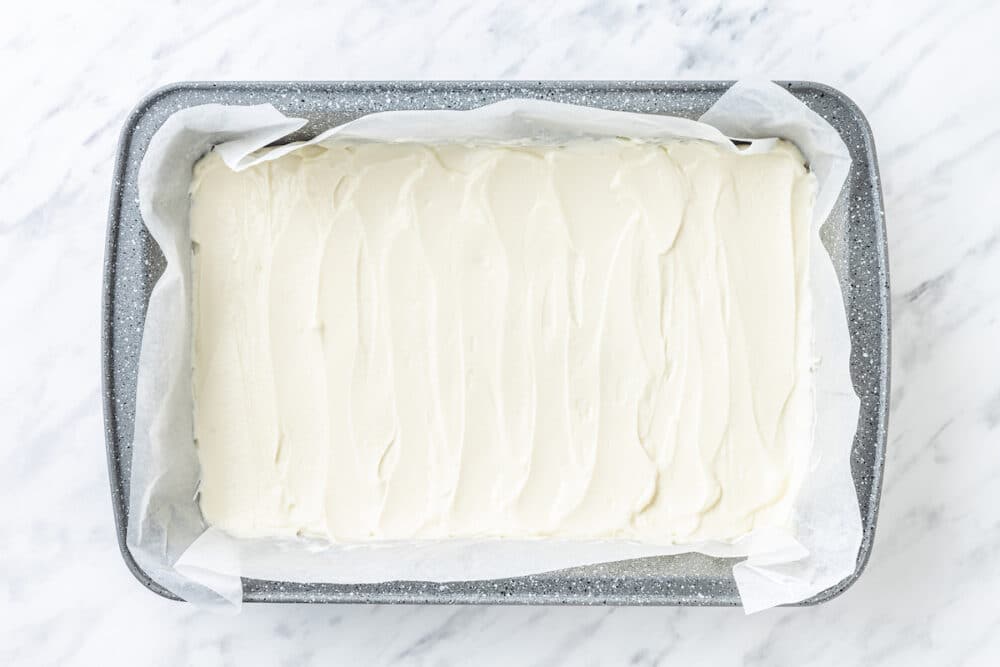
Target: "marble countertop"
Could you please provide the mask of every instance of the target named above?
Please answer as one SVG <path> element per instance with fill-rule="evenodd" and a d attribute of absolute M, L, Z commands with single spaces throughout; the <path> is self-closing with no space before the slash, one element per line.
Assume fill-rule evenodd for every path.
<path fill-rule="evenodd" d="M 386 662 L 460 664 L 471 657 L 493 664 L 624 663 L 883 665 L 996 664 L 1000 657 L 1000 514 L 997 510 L 1000 471 L 1000 191 L 994 157 L 1000 146 L 1000 80 L 990 64 L 1000 58 L 1000 4 L 936 1 L 831 4 L 790 10 L 770 2 L 483 2 L 461 6 L 430 0 L 402 4 L 353 0 L 280 11 L 276 3 L 227 0 L 217 3 L 17 3 L 0 17 L 0 52 L 6 91 L 0 113 L 5 160 L 0 163 L 0 360 L 0 535 L 0 664 L 306 664 Z M 845 90 L 868 115 L 877 141 L 885 192 L 892 279 L 894 360 L 889 452 L 878 533 L 869 567 L 855 587 L 828 604 L 807 609 L 778 609 L 747 617 L 732 609 L 323 606 L 247 606 L 239 616 L 222 616 L 158 598 L 139 585 L 122 563 L 115 540 L 105 464 L 99 383 L 100 291 L 105 222 L 116 137 L 131 106 L 146 92 L 171 81 L 191 79 L 480 79 L 487 78 L 710 79 L 746 76 L 817 80 Z"/>

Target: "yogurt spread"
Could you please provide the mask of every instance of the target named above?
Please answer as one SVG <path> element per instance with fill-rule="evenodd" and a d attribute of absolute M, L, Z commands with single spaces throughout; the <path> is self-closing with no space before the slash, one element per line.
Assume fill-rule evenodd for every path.
<path fill-rule="evenodd" d="M 618 139 L 581 139 L 555 146 L 369 143 L 314 145 L 235 173 L 213 152 L 197 163 L 192 188 L 194 433 L 202 470 L 200 505 L 206 521 L 238 537 L 313 536 L 336 542 L 487 537 L 625 538 L 657 543 L 733 540 L 757 528 L 786 529 L 807 463 L 813 428 L 812 339 L 808 277 L 809 229 L 815 182 L 794 146 L 780 141 L 768 151 L 748 153 L 701 141 L 647 143 Z"/>

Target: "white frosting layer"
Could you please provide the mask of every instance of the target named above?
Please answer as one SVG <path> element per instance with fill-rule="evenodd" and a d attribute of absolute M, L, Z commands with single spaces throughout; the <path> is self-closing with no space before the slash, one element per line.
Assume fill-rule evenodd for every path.
<path fill-rule="evenodd" d="M 706 142 L 638 143 L 621 140 L 578 140 L 559 147 L 529 147 L 355 143 L 309 147 L 234 174 L 214 152 L 198 163 L 192 188 L 195 436 L 202 468 L 200 504 L 206 521 L 240 537 L 311 535 L 339 542 L 484 536 L 590 538 L 622 537 L 661 543 L 735 539 L 756 528 L 787 528 L 812 439 L 811 328 L 808 285 L 809 229 L 814 183 L 796 149 L 783 142 L 767 153 L 741 154 Z"/>

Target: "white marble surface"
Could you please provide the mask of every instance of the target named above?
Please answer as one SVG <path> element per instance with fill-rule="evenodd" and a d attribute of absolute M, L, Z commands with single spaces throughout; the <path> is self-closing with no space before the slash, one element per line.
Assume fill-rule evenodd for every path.
<path fill-rule="evenodd" d="M 265 2 L 228 0 L 217 3 L 133 3 L 17 2 L 0 8 L 0 68 L 2 72 L 0 214 L 0 664 L 306 664 L 384 662 L 460 664 L 471 655 L 486 663 L 785 664 L 995 664 L 1000 658 L 1000 447 L 1000 194 L 995 157 L 1000 149 L 1000 79 L 996 72 L 1000 7 L 996 2 L 825 3 L 810 10 L 757 1 L 685 3 L 545 2 L 480 2 L 463 8 L 443 2 L 320 2 L 284 12 Z M 468 608 L 249 606 L 240 616 L 219 616 L 157 598 L 134 581 L 117 554 L 107 487 L 99 390 L 99 306 L 105 219 L 115 141 L 128 110 L 140 96 L 163 83 L 186 79 L 476 78 L 729 78 L 748 74 L 819 80 L 843 89 L 867 112 L 877 139 L 886 196 L 894 307 L 894 371 L 889 455 L 878 535 L 869 569 L 855 587 L 829 604 L 809 609 L 782 609 L 745 618 L 738 609 Z"/>

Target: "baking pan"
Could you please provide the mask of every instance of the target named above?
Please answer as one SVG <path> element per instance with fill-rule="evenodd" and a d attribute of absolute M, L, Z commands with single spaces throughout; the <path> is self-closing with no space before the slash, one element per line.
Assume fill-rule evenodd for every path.
<path fill-rule="evenodd" d="M 128 567 L 145 586 L 164 597 L 178 599 L 154 581 L 138 566 L 125 545 L 138 361 L 149 294 L 164 268 L 163 255 L 145 230 L 138 208 L 137 172 L 152 135 L 172 113 L 184 108 L 209 103 L 240 105 L 269 103 L 287 115 L 308 119 L 307 125 L 286 140 L 305 140 L 330 127 L 373 112 L 404 109 L 467 109 L 514 97 L 533 98 L 626 111 L 698 118 L 733 82 L 530 82 L 243 82 L 181 83 L 162 88 L 141 101 L 128 117 L 118 145 L 109 212 L 103 285 L 102 374 L 106 445 L 114 513 L 120 550 Z M 889 285 L 883 204 L 873 137 L 864 115 L 845 95 L 827 86 L 809 82 L 780 83 L 841 133 L 854 161 L 835 213 L 847 221 L 842 233 L 848 257 L 842 276 L 852 345 L 851 374 L 860 405 L 851 463 L 863 524 L 862 543 L 853 575 L 799 605 L 815 604 L 833 598 L 855 582 L 868 560 L 874 538 L 885 454 L 889 387 Z M 741 604 L 731 570 L 735 561 L 692 553 L 573 568 L 545 574 L 499 580 L 449 583 L 405 582 L 353 585 L 309 584 L 243 579 L 245 602 L 487 603 L 734 606 Z"/>

